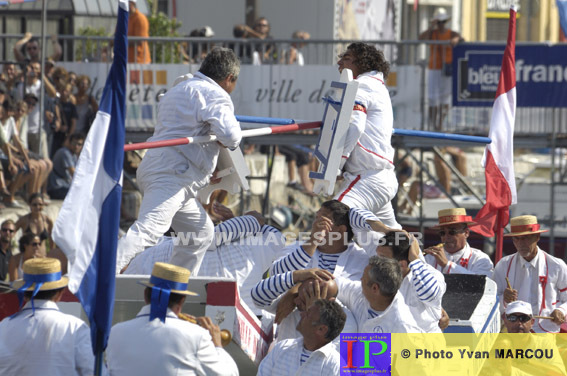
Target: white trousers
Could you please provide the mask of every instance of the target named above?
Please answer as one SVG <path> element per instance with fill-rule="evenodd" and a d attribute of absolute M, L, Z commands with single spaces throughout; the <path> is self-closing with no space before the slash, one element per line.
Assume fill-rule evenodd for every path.
<path fill-rule="evenodd" d="M 194 180 L 195 176 L 203 176 L 184 157 L 172 148 L 149 150 L 138 169 L 137 177 L 143 196 L 138 218 L 118 244 L 117 273 L 137 254 L 141 252 L 147 247 L 154 246 L 163 235 L 172 227 L 175 231 L 179 240 L 174 248 L 171 263 L 187 268 L 194 274 L 198 271 L 207 248 L 212 241 L 214 233 L 214 226 L 200 202 L 195 198 L 197 191 L 206 184 L 206 179 Z"/>
<path fill-rule="evenodd" d="M 344 180 L 337 195 L 333 198 L 342 202 L 350 207 L 365 209 L 372 212 L 387 226 L 393 228 L 402 228 L 396 220 L 391 201 L 397 194 L 398 184 L 394 169 L 386 169 L 378 171 L 371 171 L 358 175 L 353 175 L 346 172 L 343 174 Z"/>

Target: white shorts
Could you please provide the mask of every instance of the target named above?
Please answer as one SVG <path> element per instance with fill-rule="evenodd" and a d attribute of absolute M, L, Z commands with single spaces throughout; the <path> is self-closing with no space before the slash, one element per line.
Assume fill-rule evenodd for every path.
<path fill-rule="evenodd" d="M 449 105 L 451 103 L 452 85 L 452 76 L 445 76 L 441 70 L 428 70 L 428 96 L 429 106 Z"/>
<path fill-rule="evenodd" d="M 354 175 L 344 172 L 344 181 L 341 185 L 340 190 L 334 198 L 344 203 L 350 207 L 362 208 L 373 212 L 386 226 L 393 228 L 401 228 L 399 224 L 397 223 L 391 201 L 395 197 L 398 188 L 398 184 L 394 169 L 383 169 L 385 170 L 367 172 L 359 175 Z"/>

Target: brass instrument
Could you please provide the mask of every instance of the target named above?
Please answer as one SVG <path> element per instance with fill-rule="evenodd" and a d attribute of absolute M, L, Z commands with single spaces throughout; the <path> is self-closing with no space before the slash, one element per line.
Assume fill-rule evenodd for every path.
<path fill-rule="evenodd" d="M 220 332 L 222 346 L 225 347 L 232 341 L 232 335 L 229 331 L 225 329 L 221 329 L 221 334 Z M 178 316 L 181 319 L 188 322 L 199 325 L 197 321 L 193 316 L 180 312 Z"/>

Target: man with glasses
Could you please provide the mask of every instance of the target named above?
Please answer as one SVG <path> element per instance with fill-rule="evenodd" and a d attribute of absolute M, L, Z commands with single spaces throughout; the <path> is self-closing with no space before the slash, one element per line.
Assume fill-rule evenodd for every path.
<path fill-rule="evenodd" d="M 540 249 L 537 244 L 540 239 L 540 234 L 549 231 L 540 229 L 536 216 L 525 215 L 510 219 L 511 232 L 503 236 L 511 237 L 517 252 L 501 259 L 495 267 L 493 278 L 497 285 L 497 294 L 501 303 L 501 312 L 514 302 L 519 300 L 529 303 L 533 312 L 538 312 L 538 316 L 546 316 L 552 319 L 536 319 L 532 330 L 539 333 L 559 333 L 560 327 L 565 321 L 565 316 L 567 312 L 567 266 L 563 260 L 552 256 Z"/>
<path fill-rule="evenodd" d="M 23 38 L 16 42 L 14 46 L 14 56 L 17 62 L 21 63 L 26 62 L 40 62 L 41 56 L 41 46 L 38 38 L 33 36 L 32 32 L 26 32 Z M 59 43 L 56 35 L 52 35 L 51 39 L 53 50 L 53 54 L 49 57 L 54 61 L 58 61 L 62 55 L 62 48 Z"/>
<path fill-rule="evenodd" d="M 69 144 L 59 149 L 55 154 L 53 160 L 53 169 L 49 177 L 48 184 L 48 193 L 52 199 L 64 199 L 70 187 L 79 155 L 82 149 L 84 143 L 85 137 L 83 134 L 74 134 L 70 136 Z"/>
<path fill-rule="evenodd" d="M 471 216 L 467 216 L 464 208 L 451 208 L 438 211 L 439 224 L 433 227 L 433 229 L 438 229 L 438 233 L 441 240 L 441 244 L 425 249 L 426 257 L 425 255 L 426 262 L 445 274 L 480 274 L 492 278 L 493 264 L 488 255 L 477 249 L 470 247 L 467 241 L 470 232 L 468 225 L 475 224 L 472 220 Z"/>
<path fill-rule="evenodd" d="M 8 274 L 8 267 L 9 263 L 14 247 L 13 239 L 15 234 L 15 222 L 9 219 L 4 221 L 1 225 L 0 230 L 0 282 L 6 281 Z"/>
<path fill-rule="evenodd" d="M 492 347 L 490 360 L 485 363 L 480 375 L 484 376 L 507 375 L 565 375 L 566 371 L 560 353 L 556 344 L 556 336 L 534 335 L 533 325 L 535 321 L 530 304 L 524 301 L 515 301 L 508 305 L 503 316 L 503 322 L 507 332 L 499 335 Z M 501 358 L 508 358 L 510 353 L 517 360 L 507 361 Z M 538 353 L 544 354 L 539 358 Z M 518 356 L 520 350 L 523 355 Z"/>

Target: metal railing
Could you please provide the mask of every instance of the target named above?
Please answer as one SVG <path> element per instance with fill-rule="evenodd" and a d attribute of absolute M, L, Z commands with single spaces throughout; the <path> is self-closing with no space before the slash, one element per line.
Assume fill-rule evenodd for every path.
<path fill-rule="evenodd" d="M 285 63 L 288 51 L 292 45 L 299 46 L 303 56 L 305 65 L 335 65 L 338 53 L 343 52 L 348 44 L 357 40 L 330 40 L 312 39 L 308 40 L 276 39 L 265 40 L 253 39 L 234 39 L 179 37 L 153 37 L 149 38 L 129 37 L 130 42 L 136 47 L 139 43 L 149 43 L 152 63 L 169 64 L 199 64 L 206 52 L 215 46 L 222 46 L 234 49 L 240 57 L 243 64 L 257 64 L 268 65 L 272 69 L 277 69 Z M 421 94 L 421 114 L 422 120 L 420 124 L 404 124 L 403 127 L 425 130 L 434 130 L 427 120 L 428 107 L 426 71 L 431 51 L 431 45 L 449 46 L 447 41 L 364 41 L 374 43 L 384 50 L 387 59 L 391 62 L 393 70 L 401 66 L 418 66 L 421 70 L 421 81 L 415 83 L 415 87 Z M 542 148 L 550 142 L 552 131 L 559 135 L 567 135 L 567 109 L 533 108 L 518 108 L 516 118 L 516 134 L 537 136 L 529 141 Z M 111 37 L 59 35 L 58 39 L 63 51 L 62 61 L 101 62 L 110 62 L 112 58 Z M 480 135 L 486 135 L 489 129 L 492 108 L 488 107 L 452 107 L 443 126 L 443 131 Z M 24 36 L 20 34 L 5 34 L 0 37 L 0 61 L 14 61 L 13 50 L 15 43 Z M 50 55 L 50 42 L 46 53 Z M 442 54 L 447 49 L 441 48 Z"/>

